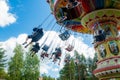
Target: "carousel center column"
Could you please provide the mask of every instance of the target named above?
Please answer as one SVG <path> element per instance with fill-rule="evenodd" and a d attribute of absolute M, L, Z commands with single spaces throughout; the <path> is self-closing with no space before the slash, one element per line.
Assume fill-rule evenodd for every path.
<path fill-rule="evenodd" d="M 120 38 L 118 32 L 119 34 L 120 26 L 120 10 L 114 9 L 104 9 L 100 10 L 94 11 L 88 14 L 83 17 L 81 23 L 82 21 L 82 25 L 90 29 L 92 31 L 90 32 L 93 36 L 94 41 L 93 42 L 95 50 L 95 51 L 97 54 L 98 58 L 97 67 L 93 72 L 95 76 L 99 78 L 99 80 L 120 80 Z"/>

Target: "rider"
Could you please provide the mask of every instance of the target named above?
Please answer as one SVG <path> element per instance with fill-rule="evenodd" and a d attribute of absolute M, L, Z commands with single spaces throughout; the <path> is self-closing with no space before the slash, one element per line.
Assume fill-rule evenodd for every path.
<path fill-rule="evenodd" d="M 55 56 L 53 60 L 54 64 L 57 60 L 58 58 L 59 60 L 58 66 L 59 64 L 60 66 L 61 58 L 60 57 L 62 53 L 61 52 L 61 48 L 57 48 L 56 47 L 55 52 L 53 52 L 51 57 L 50 60 L 53 56 L 54 55 Z"/>
<path fill-rule="evenodd" d="M 44 58 L 49 56 L 46 51 L 42 51 L 40 56 L 42 59 L 43 61 Z"/>
<path fill-rule="evenodd" d="M 33 57 L 35 53 L 36 54 L 40 49 L 39 43 L 35 43 L 37 44 L 33 45 L 32 49 L 30 50 L 32 55 L 33 52 L 32 58 Z"/>
<path fill-rule="evenodd" d="M 64 7 L 61 7 L 59 10 L 59 11 L 61 18 L 61 19 L 57 21 L 60 22 L 67 20 L 71 20 L 69 18 L 70 15 L 69 14 L 69 9 L 73 8 L 76 4 L 77 6 L 77 0 L 68 0 L 68 4 Z"/>
<path fill-rule="evenodd" d="M 37 42 L 41 37 L 42 39 L 42 37 L 44 33 L 43 34 L 43 29 L 42 28 L 38 29 L 40 28 L 33 28 L 33 32 L 32 35 L 28 35 L 24 43 L 23 44 L 23 45 L 27 43 L 28 39 L 32 38 L 30 39 L 32 39 L 31 42 L 26 45 L 25 48 L 33 42 Z"/>

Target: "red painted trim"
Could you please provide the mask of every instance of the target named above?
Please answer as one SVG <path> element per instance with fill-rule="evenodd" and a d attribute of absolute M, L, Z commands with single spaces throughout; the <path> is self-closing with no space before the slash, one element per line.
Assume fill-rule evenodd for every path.
<path fill-rule="evenodd" d="M 107 67 L 94 70 L 93 73 L 95 74 L 99 72 L 110 70 L 120 68 L 120 65 L 113 65 L 115 66 L 111 66 Z"/>
<path fill-rule="evenodd" d="M 97 62 L 96 64 L 98 64 L 104 61 L 116 58 L 120 58 L 120 56 L 113 56 L 115 57 L 111 57 L 103 60 Z"/>

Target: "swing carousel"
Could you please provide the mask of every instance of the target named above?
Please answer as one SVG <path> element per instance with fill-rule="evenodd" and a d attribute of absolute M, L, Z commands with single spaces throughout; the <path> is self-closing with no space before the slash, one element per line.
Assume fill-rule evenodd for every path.
<path fill-rule="evenodd" d="M 62 25 L 66 25 L 64 27 L 67 29 L 80 33 L 93 35 L 93 39 L 94 39 L 93 43 L 96 54 L 97 52 L 98 57 L 98 61 L 96 62 L 97 66 L 97 67 L 93 72 L 95 76 L 99 78 L 99 80 L 120 80 L 120 38 L 119 34 L 120 28 L 120 0 L 47 0 L 47 1 L 50 6 L 52 12 L 56 19 L 58 24 L 62 26 Z"/>

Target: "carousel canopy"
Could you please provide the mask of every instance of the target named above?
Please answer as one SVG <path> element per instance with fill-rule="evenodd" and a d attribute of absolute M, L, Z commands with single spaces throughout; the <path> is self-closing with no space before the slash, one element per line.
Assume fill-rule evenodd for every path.
<path fill-rule="evenodd" d="M 70 1 L 74 1 L 74 0 L 50 0 L 46 1 L 49 2 L 52 12 L 53 13 L 55 17 L 58 22 L 58 24 L 62 25 L 66 25 L 65 27 L 77 32 L 91 34 L 92 32 L 92 28 L 88 27 L 89 26 L 94 24 L 88 24 L 89 21 L 95 22 L 94 18 L 95 20 L 97 17 L 97 19 L 102 21 L 102 19 L 106 17 L 106 19 L 107 19 L 111 18 L 109 19 L 115 21 L 118 23 L 119 23 L 120 15 L 120 0 L 75 0 L 76 1 L 73 4 L 73 6 L 69 8 L 69 5 Z M 60 13 L 61 8 L 65 8 L 69 9 L 67 11 L 67 20 L 63 21 L 64 22 L 59 22 L 59 20 L 60 20 L 62 16 L 61 15 L 61 11 Z M 117 27 L 119 29 L 120 29 L 118 24 Z"/>

